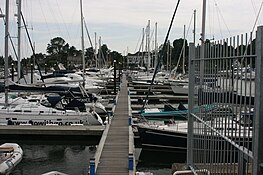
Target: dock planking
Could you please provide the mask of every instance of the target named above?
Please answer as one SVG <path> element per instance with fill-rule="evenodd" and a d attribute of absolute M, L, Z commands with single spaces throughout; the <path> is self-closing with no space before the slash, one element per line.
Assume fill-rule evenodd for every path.
<path fill-rule="evenodd" d="M 129 113 L 128 104 L 128 91 L 126 77 L 124 76 L 118 97 L 117 104 L 115 109 L 114 116 L 109 127 L 106 139 L 105 140 L 104 146 L 102 149 L 101 154 L 98 165 L 96 171 L 96 175 L 116 174 L 114 175 L 121 174 L 129 174 L 128 164 L 129 144 L 129 133 L 128 116 L 129 118 L 128 111 Z"/>

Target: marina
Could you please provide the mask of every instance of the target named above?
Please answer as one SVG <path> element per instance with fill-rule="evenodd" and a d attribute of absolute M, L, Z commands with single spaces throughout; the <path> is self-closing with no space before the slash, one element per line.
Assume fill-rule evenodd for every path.
<path fill-rule="evenodd" d="M 263 71 L 263 26 L 260 24 L 263 2 L 241 2 L 232 9 L 230 15 L 227 9 L 220 9 L 218 2 L 202 0 L 202 10 L 199 14 L 200 2 L 180 1 L 165 3 L 153 2 L 146 7 L 144 1 L 136 6 L 131 2 L 104 1 L 87 3 L 82 0 L 73 3 L 69 1 L 61 3 L 48 1 L 41 2 L 17 0 L 14 4 L 13 0 L 4 0 L 0 5 L 0 18 L 3 22 L 4 30 L 0 30 L 0 35 L 4 37 L 4 42 L 0 42 L 0 60 L 0 175 L 156 175 L 179 175 L 184 174 L 207 175 L 258 175 L 263 174 L 262 164 L 263 156 L 263 120 L 261 116 L 263 112 Z M 135 45 L 134 34 L 143 18 L 144 24 L 134 52 L 126 45 Z M 150 19 L 145 23 L 145 16 L 154 16 L 161 21 L 153 25 Z M 110 48 L 121 39 L 117 47 L 126 47 L 124 53 Z M 223 19 L 227 32 L 227 37 L 222 35 L 226 33 L 215 16 Z M 191 18 L 188 26 L 184 25 L 180 27 L 181 21 L 185 21 L 188 13 Z M 247 30 L 253 20 L 253 29 L 241 35 L 241 28 Z M 230 20 L 231 28 L 226 27 L 224 13 L 228 14 L 226 21 Z M 252 4 L 255 17 L 251 16 L 252 10 L 248 11 L 248 4 Z M 240 20 L 232 19 L 238 8 Z M 108 9 L 107 23 L 103 23 L 106 13 L 102 9 Z M 175 38 L 182 27 L 182 38 Z M 237 24 L 241 21 L 247 22 L 239 26 L 237 31 Z M 125 23 L 117 22 L 125 16 Z M 235 3 L 221 1 L 223 5 Z M 239 32 L 232 35 L 229 30 Z M 201 24 L 196 18 L 201 16 Z M 192 29 L 192 37 L 187 35 Z M 200 31 L 200 39 L 195 38 Z M 198 11 L 192 8 L 198 5 Z M 125 12 L 117 7 L 124 7 Z M 209 7 L 216 10 L 207 9 L 207 2 Z M 100 3 L 105 5 L 96 8 Z M 241 8 L 246 4 L 246 10 Z"/>

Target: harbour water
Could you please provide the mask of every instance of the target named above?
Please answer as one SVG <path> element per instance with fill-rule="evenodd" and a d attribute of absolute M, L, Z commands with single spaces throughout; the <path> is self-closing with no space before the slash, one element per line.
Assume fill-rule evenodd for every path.
<path fill-rule="evenodd" d="M 65 173 L 71 175 L 88 175 L 89 159 L 94 156 L 96 150 L 96 146 L 99 140 L 92 138 L 78 138 L 79 140 L 67 138 L 39 138 L 35 138 L 29 137 L 27 138 L 18 138 L 6 139 L 0 140 L 0 144 L 7 142 L 14 142 L 19 144 L 22 148 L 24 153 L 22 161 L 17 165 L 11 175 L 40 175 L 47 172 L 53 171 L 57 171 Z"/>
<path fill-rule="evenodd" d="M 96 149 L 97 139 L 84 140 L 78 141 L 69 140 L 53 139 L 47 140 L 46 138 L 43 140 L 32 138 L 24 139 L 15 138 L 9 139 L 0 140 L 0 144 L 7 142 L 14 142 L 19 144 L 22 148 L 24 152 L 23 158 L 21 162 L 19 163 L 11 174 L 12 175 L 40 175 L 47 172 L 53 171 L 57 171 L 65 173 L 69 175 L 88 175 L 89 167 L 89 162 L 90 158 L 94 156 Z M 155 152 L 146 152 L 142 151 L 142 156 L 140 162 L 138 163 L 137 170 L 143 172 L 151 172 L 155 175 L 169 175 L 171 170 L 171 161 L 174 156 L 166 157 L 166 158 L 158 156 Z"/>

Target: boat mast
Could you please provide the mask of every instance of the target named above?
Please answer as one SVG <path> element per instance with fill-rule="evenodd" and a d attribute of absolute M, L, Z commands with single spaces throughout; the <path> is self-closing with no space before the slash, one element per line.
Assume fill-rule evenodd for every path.
<path fill-rule="evenodd" d="M 20 81 L 21 75 L 21 4 L 22 0 L 17 0 L 18 9 L 17 16 L 18 33 L 17 35 L 18 39 L 18 43 L 17 58 L 17 68 L 18 78 L 18 82 Z"/>
<path fill-rule="evenodd" d="M 84 49 L 84 37 L 83 22 L 83 17 L 82 4 L 82 0 L 80 0 L 80 4 L 81 16 L 81 40 L 82 52 L 82 56 L 83 70 L 83 84 L 85 84 L 85 64 Z"/>
<path fill-rule="evenodd" d="M 203 85 L 204 71 L 204 55 L 205 57 L 204 51 L 205 35 L 205 27 L 206 11 L 206 0 L 203 0 L 203 5 L 202 20 L 202 26 L 201 41 L 201 47 L 200 56 L 201 60 L 200 65 L 200 84 Z"/>
<path fill-rule="evenodd" d="M 98 67 L 101 68 L 102 60 L 102 55 L 101 42 L 101 36 L 99 36 L 99 54 L 98 63 Z"/>
<path fill-rule="evenodd" d="M 183 60 L 182 65 L 183 67 L 182 72 L 183 70 L 183 75 L 185 75 L 185 41 L 186 43 L 185 34 L 185 30 L 186 26 L 184 24 L 184 35 L 183 48 Z"/>
<path fill-rule="evenodd" d="M 147 31 L 147 50 L 148 54 L 147 67 L 147 72 L 149 72 L 151 60 L 149 59 L 151 59 L 150 54 L 150 20 L 148 20 Z"/>
<path fill-rule="evenodd" d="M 196 31 L 196 10 L 194 10 L 194 23 L 193 36 L 193 41 L 195 47 L 195 45 Z"/>
<path fill-rule="evenodd" d="M 142 30 L 142 56 L 141 67 L 143 67 L 145 61 L 144 58 L 144 35 L 145 37 L 144 27 Z"/>
<path fill-rule="evenodd" d="M 155 54 L 154 67 L 156 67 L 157 63 L 158 59 L 157 61 L 158 57 L 158 52 L 157 39 L 157 21 L 155 24 Z"/>
<path fill-rule="evenodd" d="M 8 106 L 8 87 L 9 89 L 8 84 L 8 45 L 9 29 L 9 0 L 6 0 L 6 5 L 5 22 L 5 60 L 4 58 L 5 66 L 5 73 L 4 71 L 5 78 L 4 83 L 5 81 L 5 106 Z"/>
<path fill-rule="evenodd" d="M 169 58 L 170 52 L 170 42 L 168 39 L 167 44 L 167 50 L 166 63 L 166 71 L 168 71 Z"/>
<path fill-rule="evenodd" d="M 95 31 L 95 52 L 94 50 L 95 56 L 95 67 L 98 68 L 98 63 L 97 50 L 97 34 Z"/>

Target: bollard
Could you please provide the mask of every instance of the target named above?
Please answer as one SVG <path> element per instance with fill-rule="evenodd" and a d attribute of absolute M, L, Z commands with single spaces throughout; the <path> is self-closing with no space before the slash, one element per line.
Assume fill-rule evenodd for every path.
<path fill-rule="evenodd" d="M 129 153 L 128 160 L 128 166 L 129 170 L 133 170 L 134 166 L 133 168 L 134 164 L 133 166 L 134 163 L 133 158 L 133 154 L 131 153 Z"/>
<path fill-rule="evenodd" d="M 133 117 L 129 116 L 128 121 L 129 126 L 133 125 L 132 124 L 132 118 Z"/>
<path fill-rule="evenodd" d="M 15 64 L 11 63 L 11 80 L 14 81 L 14 65 Z"/>
<path fill-rule="evenodd" d="M 34 70 L 33 64 L 30 64 L 31 68 L 31 84 L 33 84 L 33 68 Z"/>
<path fill-rule="evenodd" d="M 91 175 L 95 175 L 95 158 L 90 158 L 90 170 L 89 174 Z"/>

